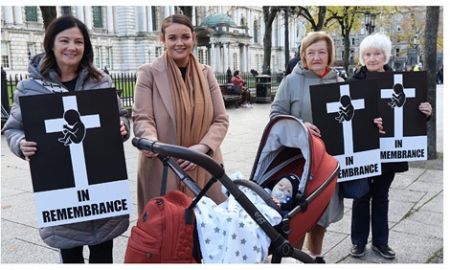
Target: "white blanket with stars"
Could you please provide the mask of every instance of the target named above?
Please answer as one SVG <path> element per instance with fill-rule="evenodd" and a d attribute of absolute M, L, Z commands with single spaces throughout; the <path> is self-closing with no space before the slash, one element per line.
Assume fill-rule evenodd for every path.
<path fill-rule="evenodd" d="M 210 198 L 203 197 L 197 205 L 195 209 L 195 213 L 200 247 L 203 259 L 203 263 L 258 263 L 263 262 L 268 255 L 268 248 L 270 244 L 270 240 L 264 232 L 239 204 L 231 194 L 228 200 L 217 206 Z M 240 188 L 269 222 L 273 226 L 281 222 L 281 217 L 279 213 L 270 207 L 253 191 L 244 187 Z"/>

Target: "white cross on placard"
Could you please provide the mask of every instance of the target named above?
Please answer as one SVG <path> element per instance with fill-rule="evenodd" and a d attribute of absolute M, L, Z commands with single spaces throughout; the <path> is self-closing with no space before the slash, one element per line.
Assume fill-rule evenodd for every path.
<path fill-rule="evenodd" d="M 394 110 L 394 138 L 399 139 L 403 138 L 403 106 L 401 107 L 395 107 Z M 381 89 L 381 99 L 391 99 L 393 94 L 395 93 L 393 89 Z M 415 97 L 415 88 L 404 88 L 403 90 L 406 98 L 411 98 Z M 394 74 L 394 85 L 399 84 L 403 85 L 403 74 Z"/>
<path fill-rule="evenodd" d="M 83 145 L 82 141 L 79 143 L 70 143 L 69 146 L 74 177 L 76 189 L 83 189 L 88 187 L 88 182 L 84 151 Z M 54 119 L 45 120 L 45 127 L 47 133 L 59 132 L 63 132 L 63 127 L 66 122 L 63 117 L 62 118 Z M 99 114 L 89 115 L 81 116 L 81 121 L 84 125 L 86 129 L 91 128 L 95 128 L 100 127 L 100 123 Z M 69 110 L 73 110 L 78 111 L 76 96 L 66 96 L 62 98 L 63 102 L 64 112 Z"/>
<path fill-rule="evenodd" d="M 348 156 L 353 154 L 353 135 L 352 120 L 348 121 L 344 121 L 343 123 L 344 151 L 344 155 Z M 334 113 L 339 112 L 340 105 L 342 106 L 340 102 L 331 102 L 326 104 L 327 113 Z M 365 109 L 365 103 L 364 99 L 358 99 L 354 100 L 350 100 L 353 106 L 355 111 L 361 109 Z M 351 98 L 348 84 L 340 85 L 340 95 L 341 97 L 345 95 L 349 96 Z"/>

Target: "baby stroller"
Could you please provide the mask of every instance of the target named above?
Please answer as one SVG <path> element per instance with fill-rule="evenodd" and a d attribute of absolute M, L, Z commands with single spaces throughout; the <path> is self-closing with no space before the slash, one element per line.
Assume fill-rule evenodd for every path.
<path fill-rule="evenodd" d="M 305 253 L 291 245 L 304 236 L 318 220 L 327 206 L 334 192 L 339 168 L 338 162 L 332 157 L 326 153 L 324 145 L 320 138 L 312 137 L 302 122 L 292 116 L 278 116 L 271 120 L 265 129 L 257 154 L 250 178 L 252 180 L 238 180 L 232 181 L 225 173 L 223 168 L 208 156 L 183 147 L 137 138 L 132 139 L 133 145 L 140 149 L 149 150 L 160 154 L 159 157 L 181 180 L 196 196 L 187 208 L 193 209 L 217 179 L 228 191 L 270 239 L 270 246 L 269 251 L 272 255 L 272 263 L 279 263 L 283 257 L 291 257 L 306 263 L 314 263 L 313 259 Z M 296 174 L 300 180 L 297 194 L 293 197 L 294 203 L 290 210 L 283 213 L 282 222 L 276 226 L 271 226 L 267 220 L 241 190 L 238 186 L 243 186 L 251 189 L 256 193 L 270 206 L 277 208 L 270 195 L 264 188 L 272 188 L 277 180 L 287 174 Z M 195 183 L 177 164 L 172 158 L 178 158 L 191 161 L 209 172 L 213 176 L 202 190 Z"/>

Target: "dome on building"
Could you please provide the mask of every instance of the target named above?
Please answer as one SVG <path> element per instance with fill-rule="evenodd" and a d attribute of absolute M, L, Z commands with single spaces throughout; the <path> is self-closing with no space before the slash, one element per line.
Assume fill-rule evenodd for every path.
<path fill-rule="evenodd" d="M 228 15 L 220 13 L 216 13 L 208 16 L 204 18 L 200 26 L 213 27 L 217 25 L 224 24 L 230 26 L 236 26 L 236 24 L 233 20 L 233 19 L 228 16 Z"/>

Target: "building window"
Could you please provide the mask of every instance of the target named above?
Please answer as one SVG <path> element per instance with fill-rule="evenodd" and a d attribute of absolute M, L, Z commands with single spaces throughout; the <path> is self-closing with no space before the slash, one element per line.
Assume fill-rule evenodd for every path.
<path fill-rule="evenodd" d="M 32 57 L 36 55 L 36 47 L 34 43 L 28 43 L 27 46 L 27 52 L 28 58 L 30 61 Z"/>
<path fill-rule="evenodd" d="M 396 57 L 399 57 L 400 55 L 400 49 L 398 48 L 396 48 Z"/>
<path fill-rule="evenodd" d="M 158 57 L 162 54 L 162 48 L 160 47 L 156 47 L 155 50 L 155 56 Z"/>
<path fill-rule="evenodd" d="M 352 38 L 351 44 L 354 45 L 355 45 L 355 38 Z"/>
<path fill-rule="evenodd" d="M 6 69 L 9 69 L 10 67 L 10 55 L 9 42 L 3 42 L 2 40 L 1 45 L 1 51 L 2 67 Z"/>
<path fill-rule="evenodd" d="M 273 68 L 272 67 L 276 66 L 276 60 L 275 55 L 272 55 L 271 66 L 269 66 L 270 70 L 271 72 Z"/>
<path fill-rule="evenodd" d="M 104 27 L 103 18 L 103 11 L 101 6 L 94 6 L 92 7 L 93 19 L 93 27 L 96 28 L 102 28 Z"/>
<path fill-rule="evenodd" d="M 101 64 L 101 52 L 100 47 L 95 47 L 94 50 L 95 54 L 94 52 L 94 61 L 95 65 L 97 68 L 101 68 L 102 67 Z"/>
<path fill-rule="evenodd" d="M 258 42 L 259 36 L 258 38 L 259 28 L 258 22 L 259 21 L 255 20 L 253 26 L 253 33 L 254 43 L 258 43 Z"/>
<path fill-rule="evenodd" d="M 38 20 L 37 7 L 35 6 L 26 6 L 25 9 L 25 20 L 29 22 L 37 22 Z"/>
<path fill-rule="evenodd" d="M 113 63 L 112 58 L 112 47 L 106 47 L 105 64 L 107 68 L 111 70 L 112 68 L 113 70 L 112 61 Z"/>
<path fill-rule="evenodd" d="M 247 26 L 247 23 L 245 18 L 243 16 L 240 21 L 240 25 L 243 26 Z"/>
<path fill-rule="evenodd" d="M 61 10 L 62 15 L 72 15 L 72 11 L 70 6 L 63 6 L 62 5 Z"/>
<path fill-rule="evenodd" d="M 205 64 L 204 54 L 204 50 L 200 50 L 200 48 L 197 52 L 198 59 L 199 63 Z"/>
<path fill-rule="evenodd" d="M 152 17 L 152 27 L 153 27 L 152 31 L 158 31 L 158 15 L 156 7 L 151 7 Z"/>

